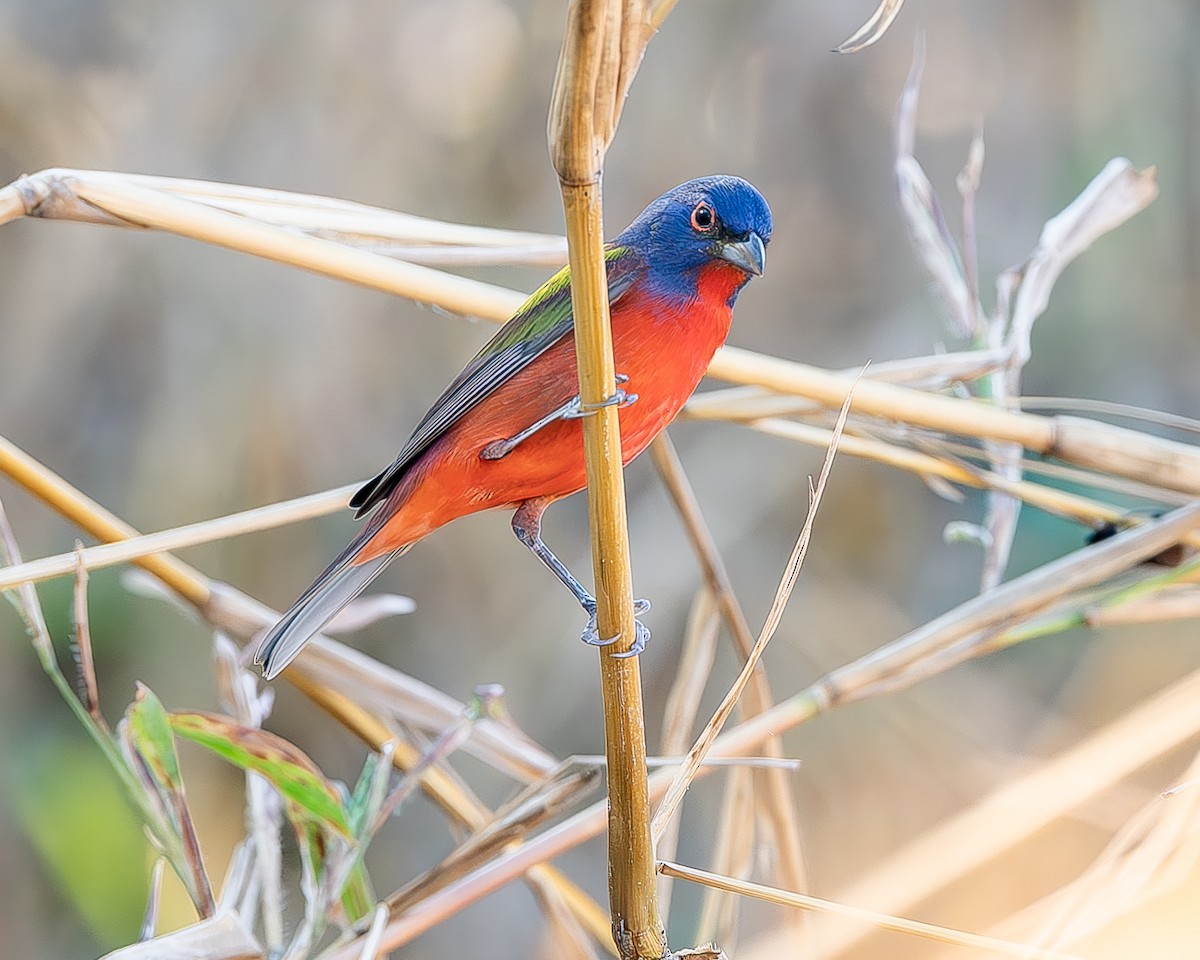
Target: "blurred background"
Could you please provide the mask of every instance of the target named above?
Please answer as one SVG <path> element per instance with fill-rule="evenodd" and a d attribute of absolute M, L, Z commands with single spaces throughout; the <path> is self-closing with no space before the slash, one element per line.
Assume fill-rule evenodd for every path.
<path fill-rule="evenodd" d="M 879 45 L 851 58 L 829 53 L 869 15 L 875 3 L 693 0 L 680 4 L 648 51 L 606 166 L 606 216 L 610 236 L 668 186 L 713 171 L 744 175 L 767 195 L 776 216 L 767 274 L 742 295 L 731 343 L 835 368 L 931 352 L 945 337 L 944 313 L 910 247 L 893 192 L 891 120 L 919 28 L 928 45 L 916 150 L 957 224 L 956 176 L 977 123 L 988 147 L 978 214 L 984 303 L 991 305 L 994 275 L 1026 257 L 1042 228 L 1114 155 L 1159 168 L 1161 198 L 1069 268 L 1035 334 L 1026 393 L 1110 399 L 1200 417 L 1200 319 L 1196 313 L 1200 200 L 1200 7 L 1186 0 L 911 0 Z M 563 4 L 546 0 L 279 0 L 149 3 L 137 0 L 0 0 L 0 182 L 54 165 L 224 180 L 348 198 L 436 218 L 553 233 L 562 230 L 558 188 L 547 158 L 544 119 L 562 31 Z M 0 432 L 143 531 L 160 529 L 366 478 L 392 458 L 418 417 L 493 328 L 279 266 L 174 238 L 74 224 L 20 221 L 0 229 Z M 813 893 L 830 896 L 917 834 L 1200 664 L 1196 624 L 1061 635 L 968 665 L 910 691 L 826 716 L 790 735 Z M 0 954 L 28 959 L 90 957 L 135 938 L 144 904 L 149 853 L 114 779 L 41 672 L 14 612 L 3 604 L 0 622 Z M 578 644 L 579 609 L 510 536 L 507 516 L 495 513 L 443 529 L 385 574 L 384 587 L 416 598 L 418 611 L 354 637 L 355 645 L 461 698 L 483 681 L 504 684 L 511 713 L 535 738 L 562 755 L 603 750 L 595 657 Z M 947 521 L 980 518 L 982 499 L 948 505 L 911 476 L 843 458 L 836 465 L 807 565 L 767 662 L 775 692 L 784 695 L 970 597 L 979 582 L 978 548 L 942 543 Z M 821 453 L 724 424 L 682 423 L 671 429 L 753 626 L 760 625 L 802 518 Z M 115 722 L 141 679 L 171 708 L 214 708 L 209 633 L 167 604 L 127 593 L 118 569 L 91 577 L 91 613 L 103 708 Z M 1181 753 L 1031 845 L 924 915 L 982 926 L 1076 876 L 1129 814 L 1180 775 Z M 699 572 L 649 460 L 627 471 L 637 594 L 653 598 L 653 643 L 643 659 L 652 745 Z M 187 560 L 273 605 L 287 605 L 353 532 L 350 514 L 187 551 Z M 516 884 L 405 950 L 414 959 L 508 944 L 504 956 L 528 956 L 540 936 L 535 901 Z M 184 771 L 215 876 L 243 831 L 240 775 L 191 751 Z M 430 864 L 452 844 L 437 814 L 419 800 L 373 846 L 372 871 L 382 892 Z M 359 746 L 282 683 L 272 728 L 299 743 L 334 777 L 353 778 L 363 762 Z M 77 533 L 4 480 L 0 492 L 26 558 L 70 550 Z M 1026 510 L 1016 539 L 1014 573 L 1078 547 L 1086 531 Z M 588 570 L 585 500 L 577 496 L 548 512 L 545 537 L 573 569 Z M 680 859 L 703 863 L 719 786 L 716 778 L 690 793 Z M 562 865 L 603 901 L 603 844 L 591 844 Z M 39 590 L 65 659 L 71 586 L 59 580 Z M 548 269 L 490 268 L 475 276 L 531 290 Z M 680 890 L 671 920 L 680 938 L 693 927 L 697 896 Z M 512 786 L 470 765 L 484 799 L 498 803 Z M 731 677 L 734 657 L 723 648 L 717 676 Z M 912 946 L 891 937 L 889 956 Z"/>

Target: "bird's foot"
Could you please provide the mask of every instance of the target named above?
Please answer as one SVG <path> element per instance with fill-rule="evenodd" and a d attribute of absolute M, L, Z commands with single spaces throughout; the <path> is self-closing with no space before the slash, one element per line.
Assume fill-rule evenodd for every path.
<path fill-rule="evenodd" d="M 629 382 L 629 375 L 618 373 L 614 377 L 617 387 L 613 395 L 602 401 L 592 404 L 584 404 L 578 394 L 566 405 L 568 409 L 562 415 L 562 419 L 578 419 L 598 412 L 613 405 L 619 409 L 633 405 L 639 399 L 638 394 L 625 391 L 621 385 Z"/>
<path fill-rule="evenodd" d="M 579 419 L 597 412 L 609 406 L 614 406 L 620 409 L 631 405 L 639 399 L 637 394 L 627 392 L 619 387 L 614 394 L 605 400 L 595 404 L 584 405 L 578 395 L 525 429 L 511 437 L 493 441 L 482 448 L 479 454 L 481 459 L 491 461 L 502 459 L 521 443 L 549 425 L 559 420 Z M 628 375 L 616 373 L 615 380 L 618 385 L 628 382 Z"/>
<path fill-rule="evenodd" d="M 596 601 L 593 599 L 583 604 L 585 610 L 590 616 L 581 637 L 583 643 L 594 646 L 606 646 L 615 642 L 620 637 L 600 638 L 597 623 Z M 615 658 L 626 658 L 638 655 L 644 650 L 651 636 L 650 630 L 639 620 L 635 618 L 635 638 L 633 644 L 627 652 L 610 654 Z M 652 607 L 650 601 L 644 598 L 634 599 L 634 609 L 635 617 L 648 613 Z"/>

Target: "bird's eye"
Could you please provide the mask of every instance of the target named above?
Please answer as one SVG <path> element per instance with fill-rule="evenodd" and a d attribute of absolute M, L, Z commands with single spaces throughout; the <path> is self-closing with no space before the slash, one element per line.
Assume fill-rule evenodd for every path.
<path fill-rule="evenodd" d="M 714 225 L 716 217 L 712 207 L 706 202 L 702 201 L 694 207 L 691 216 L 691 223 L 694 229 L 701 232 L 707 231 Z"/>

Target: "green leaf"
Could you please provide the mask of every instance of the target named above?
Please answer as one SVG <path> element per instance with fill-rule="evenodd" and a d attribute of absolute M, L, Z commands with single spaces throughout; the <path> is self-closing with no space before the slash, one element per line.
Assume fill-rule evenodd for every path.
<path fill-rule="evenodd" d="M 138 682 L 135 699 L 126 712 L 126 734 L 131 744 L 143 759 L 150 773 L 165 790 L 174 793 L 182 790 L 181 774 L 173 736 L 167 713 L 156 695 L 148 687 Z"/>
<path fill-rule="evenodd" d="M 204 746 L 240 768 L 258 773 L 274 785 L 288 803 L 290 817 L 294 814 L 317 822 L 350 840 L 351 834 L 341 794 L 323 775 L 310 758 L 287 740 L 263 730 L 241 725 L 229 718 L 201 712 L 170 714 L 169 724 L 176 734 Z"/>

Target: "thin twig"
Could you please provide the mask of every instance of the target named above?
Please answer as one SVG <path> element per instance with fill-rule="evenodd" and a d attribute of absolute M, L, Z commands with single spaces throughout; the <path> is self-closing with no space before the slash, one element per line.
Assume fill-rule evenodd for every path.
<path fill-rule="evenodd" d="M 686 764 L 678 771 L 670 788 L 656 811 L 651 826 L 654 837 L 658 838 L 674 814 L 706 753 L 716 738 L 749 680 L 756 665 L 778 626 L 807 552 L 818 508 L 832 466 L 833 460 L 850 407 L 853 391 L 853 386 L 844 399 L 832 442 L 827 452 L 816 486 L 811 490 L 808 514 L 785 570 L 760 635 L 744 667 L 689 753 Z"/>

